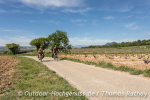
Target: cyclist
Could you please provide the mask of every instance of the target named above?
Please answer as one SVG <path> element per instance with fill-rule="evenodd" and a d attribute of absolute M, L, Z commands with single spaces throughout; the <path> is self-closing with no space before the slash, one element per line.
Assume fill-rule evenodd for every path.
<path fill-rule="evenodd" d="M 59 54 L 57 54 L 59 50 L 55 44 L 55 47 L 53 48 L 54 58 L 56 54 L 57 55 Z"/>
<path fill-rule="evenodd" d="M 38 51 L 40 55 L 41 53 L 43 59 L 44 57 L 44 51 L 42 47 L 41 45 Z"/>

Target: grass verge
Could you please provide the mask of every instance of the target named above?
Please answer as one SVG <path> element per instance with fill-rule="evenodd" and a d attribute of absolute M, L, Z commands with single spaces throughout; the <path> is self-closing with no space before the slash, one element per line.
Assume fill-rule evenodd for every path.
<path fill-rule="evenodd" d="M 146 77 L 150 77 L 150 69 L 148 70 L 139 70 L 132 68 L 128 67 L 121 65 L 123 66 L 116 67 L 111 63 L 109 62 L 107 63 L 103 61 L 99 61 L 99 63 L 91 62 L 87 61 L 87 62 L 82 61 L 78 59 L 66 58 L 68 57 L 63 58 L 59 57 L 63 60 L 67 60 L 77 62 L 86 64 L 91 65 L 96 65 L 94 66 L 105 68 L 117 70 L 128 72 L 132 75 L 137 75 L 142 74 Z"/>
<path fill-rule="evenodd" d="M 54 71 L 50 70 L 44 65 L 43 64 L 32 59 L 27 58 L 23 57 L 15 56 L 8 56 L 14 58 L 21 60 L 20 61 L 14 68 L 14 74 L 16 77 L 11 78 L 11 80 L 14 84 L 8 88 L 4 89 L 5 90 L 0 90 L 0 100 L 18 100 L 16 99 L 23 100 L 88 100 L 86 97 L 82 96 L 71 96 L 68 94 L 69 95 L 60 96 L 56 96 L 48 94 L 46 95 L 47 92 L 52 93 L 52 91 L 56 91 L 56 95 L 58 91 L 59 92 L 63 92 L 67 93 L 71 92 L 78 93 L 80 92 L 75 88 L 72 87 L 66 80 L 59 76 Z M 32 93 L 34 92 L 39 92 L 44 93 L 45 96 L 36 96 L 37 94 Z M 22 96 L 18 96 L 18 92 L 21 91 L 22 91 L 23 95 Z M 25 91 L 27 96 L 25 96 Z M 31 96 L 28 95 L 33 95 Z M 27 91 L 29 92 L 26 92 Z"/>

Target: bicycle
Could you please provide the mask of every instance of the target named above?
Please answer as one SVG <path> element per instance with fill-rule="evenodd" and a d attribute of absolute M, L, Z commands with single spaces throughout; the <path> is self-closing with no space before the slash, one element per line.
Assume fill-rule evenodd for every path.
<path fill-rule="evenodd" d="M 39 59 L 41 63 L 42 61 L 42 60 L 44 56 L 43 57 L 44 53 L 40 52 L 39 53 Z"/>
<path fill-rule="evenodd" d="M 39 59 L 42 63 L 43 56 L 42 58 L 42 54 L 39 55 Z"/>
<path fill-rule="evenodd" d="M 55 55 L 54 60 L 57 61 L 58 61 L 58 56 L 56 52 Z"/>

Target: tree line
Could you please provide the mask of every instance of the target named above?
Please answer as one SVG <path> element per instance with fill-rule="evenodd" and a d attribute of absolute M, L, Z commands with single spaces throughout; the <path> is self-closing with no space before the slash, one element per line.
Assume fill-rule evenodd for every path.
<path fill-rule="evenodd" d="M 111 48 L 124 47 L 137 46 L 150 45 L 150 39 L 148 40 L 141 40 L 143 41 L 139 40 L 131 42 L 128 42 L 116 43 L 108 45 L 104 45 L 100 46 L 101 45 L 97 46 L 91 46 L 93 45 L 86 47 L 80 47 L 83 48 Z"/>
<path fill-rule="evenodd" d="M 67 52 L 72 47 L 70 43 L 69 45 L 69 40 L 66 32 L 61 31 L 57 30 L 55 30 L 57 31 L 53 33 L 47 37 L 36 38 L 36 39 L 31 40 L 30 45 L 32 46 L 36 46 L 36 50 L 38 51 L 41 45 L 43 48 L 43 49 L 50 48 L 53 52 L 53 48 L 56 44 L 57 46 L 58 47 L 60 51 L 65 52 Z M 10 51 L 12 54 L 16 54 L 19 50 L 20 49 L 20 45 L 18 44 L 13 43 L 11 44 L 6 44 L 6 46 Z"/>

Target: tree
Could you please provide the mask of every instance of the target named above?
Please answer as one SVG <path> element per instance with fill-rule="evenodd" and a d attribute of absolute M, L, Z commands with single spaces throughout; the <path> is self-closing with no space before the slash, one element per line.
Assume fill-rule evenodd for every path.
<path fill-rule="evenodd" d="M 43 49 L 48 48 L 49 44 L 48 38 L 42 37 L 40 38 L 35 39 L 30 42 L 30 45 L 35 46 L 36 46 L 37 51 L 37 53 L 41 45 L 43 48 Z"/>
<path fill-rule="evenodd" d="M 125 45 L 125 43 L 123 41 L 121 44 L 121 47 L 124 47 Z"/>
<path fill-rule="evenodd" d="M 142 45 L 146 45 L 147 44 L 147 40 L 142 40 L 141 43 Z"/>
<path fill-rule="evenodd" d="M 140 46 L 141 44 L 141 40 L 138 40 L 137 42 L 137 46 Z"/>
<path fill-rule="evenodd" d="M 6 44 L 7 49 L 9 49 L 12 53 L 14 55 L 18 52 L 20 48 L 19 44 L 11 43 L 13 44 Z"/>
<path fill-rule="evenodd" d="M 148 45 L 150 45 L 150 38 L 148 41 Z"/>
<path fill-rule="evenodd" d="M 69 45 L 69 40 L 67 36 L 67 33 L 62 31 L 56 30 L 56 32 L 51 34 L 51 35 L 48 36 L 49 44 L 49 46 L 53 52 L 53 48 L 56 44 L 60 51 L 62 51 L 67 49 L 71 49 L 71 47 L 73 46 Z"/>

